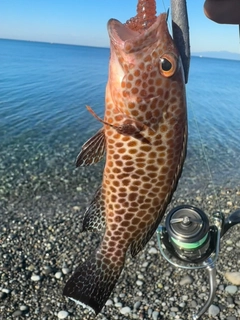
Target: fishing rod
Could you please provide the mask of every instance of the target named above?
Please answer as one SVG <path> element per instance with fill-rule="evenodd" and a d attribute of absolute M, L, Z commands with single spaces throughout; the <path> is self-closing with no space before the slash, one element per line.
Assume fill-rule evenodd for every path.
<path fill-rule="evenodd" d="M 181 58 L 183 66 L 183 68 L 185 76 L 185 83 L 189 82 L 188 81 L 188 77 L 190 64 L 190 47 L 189 26 L 187 8 L 186 0 L 171 0 L 171 7 L 172 27 L 173 39 L 179 51 Z"/>
<path fill-rule="evenodd" d="M 216 293 L 216 264 L 220 249 L 220 242 L 225 233 L 232 227 L 240 223 L 240 209 L 236 210 L 226 220 L 224 214 L 220 212 L 214 213 L 211 222 L 205 212 L 195 206 L 187 205 L 182 205 L 172 209 L 166 216 L 165 225 L 160 225 L 157 230 L 157 238 L 160 251 L 163 257 L 171 264 L 176 267 L 191 270 L 206 269 L 209 281 L 209 294 L 208 299 L 196 315 L 193 315 L 193 320 L 200 319 L 202 315 L 206 312 L 214 300 Z M 178 49 L 182 60 L 185 77 L 185 83 L 187 83 L 190 64 L 190 52 L 189 29 L 186 0 L 171 0 L 171 10 L 172 20 L 173 38 Z"/>

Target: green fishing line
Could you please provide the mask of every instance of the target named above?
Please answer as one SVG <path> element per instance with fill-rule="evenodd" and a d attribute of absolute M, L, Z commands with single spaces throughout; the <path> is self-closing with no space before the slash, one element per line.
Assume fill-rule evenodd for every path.
<path fill-rule="evenodd" d="M 182 247 L 184 249 L 195 249 L 201 246 L 205 241 L 208 235 L 207 233 L 202 239 L 196 242 L 192 243 L 185 243 L 171 237 L 172 241 L 179 247 Z"/>

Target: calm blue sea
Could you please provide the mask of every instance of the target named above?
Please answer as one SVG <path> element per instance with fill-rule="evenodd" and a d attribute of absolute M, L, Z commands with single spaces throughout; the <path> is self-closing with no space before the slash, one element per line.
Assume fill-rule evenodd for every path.
<path fill-rule="evenodd" d="M 0 196 L 6 197 L 11 195 L 17 188 L 19 197 L 28 189 L 37 190 L 40 184 L 50 179 L 58 185 L 60 180 L 68 180 L 71 175 L 71 182 L 68 187 L 77 186 L 72 182 L 79 178 L 74 169 L 74 162 L 82 144 L 102 125 L 86 111 L 85 105 L 90 105 L 98 115 L 102 116 L 104 111 L 104 102 L 105 88 L 108 76 L 109 49 L 101 48 L 7 40 L 0 40 Z M 191 190 L 201 190 L 210 180 L 216 186 L 223 188 L 239 186 L 240 174 L 240 61 L 192 57 L 189 81 L 187 89 L 189 124 L 189 133 L 188 154 L 182 178 L 191 186 Z"/>

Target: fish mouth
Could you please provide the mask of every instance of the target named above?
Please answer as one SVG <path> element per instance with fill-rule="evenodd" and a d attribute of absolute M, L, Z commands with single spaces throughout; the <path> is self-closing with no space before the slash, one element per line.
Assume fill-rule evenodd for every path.
<path fill-rule="evenodd" d="M 167 29 L 167 13 L 163 13 L 158 16 L 153 24 L 147 28 L 143 28 L 139 31 L 135 31 L 129 28 L 127 24 L 123 24 L 116 19 L 110 19 L 107 26 L 110 39 L 111 43 L 121 49 L 128 53 L 139 51 L 145 47 L 147 47 L 152 44 L 158 41 L 164 28 Z"/>

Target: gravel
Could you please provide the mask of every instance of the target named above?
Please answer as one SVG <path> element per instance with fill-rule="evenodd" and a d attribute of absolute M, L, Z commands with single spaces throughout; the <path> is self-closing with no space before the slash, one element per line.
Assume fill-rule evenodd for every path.
<path fill-rule="evenodd" d="M 82 214 L 101 180 L 102 164 L 77 170 L 71 169 L 62 162 L 62 170 L 51 174 L 52 170 L 47 171 L 48 179 L 42 180 L 42 175 L 29 172 L 27 183 L 18 172 L 19 181 L 13 184 L 15 166 L 1 187 L 0 208 L 0 319 L 33 319 L 51 320 L 55 319 L 88 320 L 95 319 L 87 310 L 61 295 L 64 285 L 79 262 L 84 261 L 100 242 L 100 236 L 96 233 L 81 233 L 82 221 Z M 151 319 L 155 320 L 190 319 L 203 305 L 208 295 L 208 279 L 204 270 L 192 271 L 176 268 L 168 263 L 159 252 L 155 234 L 135 260 L 128 254 L 126 258 L 125 267 L 115 288 L 97 319 L 102 320 Z M 201 319 L 208 320 L 210 316 L 217 319 L 240 319 L 240 301 L 235 289 L 239 287 L 230 283 L 225 274 L 239 272 L 240 234 L 238 225 L 225 235 L 221 244 L 221 250 L 217 265 L 217 291 L 214 303 Z M 186 203 L 196 205 L 210 215 L 220 208 L 226 216 L 240 206 L 239 200 L 240 190 L 232 188 L 217 187 L 214 192 L 211 184 L 201 176 L 201 172 L 198 177 L 190 172 L 182 178 L 168 210 L 174 206 Z M 37 167 L 37 157 L 35 163 Z"/>

